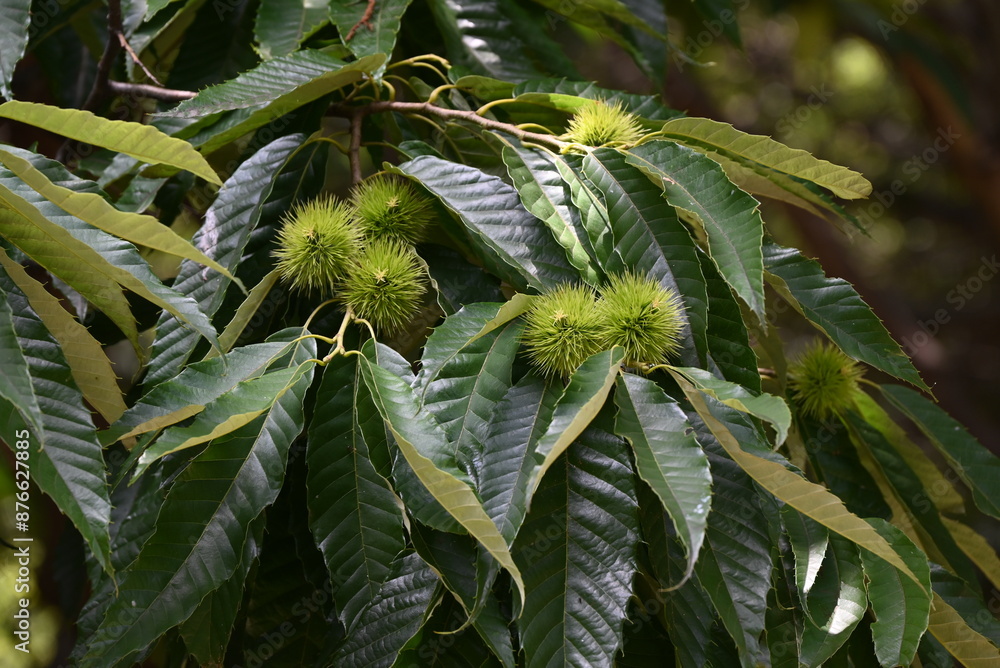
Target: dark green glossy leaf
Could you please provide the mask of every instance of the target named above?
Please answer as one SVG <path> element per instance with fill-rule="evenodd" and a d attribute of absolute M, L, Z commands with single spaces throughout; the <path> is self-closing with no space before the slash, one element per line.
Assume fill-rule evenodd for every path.
<path fill-rule="evenodd" d="M 811 617 L 805 616 L 799 658 L 801 662 L 810 667 L 822 666 L 849 638 L 858 626 L 867 609 L 864 577 L 857 547 L 837 534 L 830 538 L 829 549 L 818 574 L 812 593 L 807 595 L 800 593 L 803 598 L 809 597 Z"/>
<path fill-rule="evenodd" d="M 992 595 L 988 602 L 984 602 L 982 594 L 978 589 L 973 589 L 959 578 L 938 565 L 931 563 L 932 588 L 935 594 L 954 609 L 971 628 L 991 641 L 995 646 L 1000 647 L 1000 621 L 990 609 L 992 605 Z"/>
<path fill-rule="evenodd" d="M 125 412 L 119 420 L 100 435 L 103 443 L 112 444 L 118 440 L 163 428 L 183 421 L 201 412 L 206 406 L 234 388 L 238 383 L 262 375 L 268 365 L 288 349 L 291 344 L 285 341 L 274 341 L 237 348 L 223 357 L 189 365 L 176 377 L 155 387 Z"/>
<path fill-rule="evenodd" d="M 708 460 L 694 436 L 694 430 L 679 405 L 652 381 L 632 374 L 625 374 L 618 384 L 615 400 L 619 410 L 615 425 L 615 433 L 631 443 L 638 475 L 651 487 L 671 518 L 677 535 L 686 550 L 687 564 L 680 582 L 670 585 L 679 587 L 692 573 L 704 538 L 711 501 L 712 479 Z"/>
<path fill-rule="evenodd" d="M 781 510 L 782 522 L 788 537 L 794 561 L 794 583 L 804 612 L 809 616 L 808 600 L 826 556 L 829 543 L 829 534 L 824 527 L 786 505 Z"/>
<path fill-rule="evenodd" d="M 919 639 L 927 629 L 932 597 L 930 568 L 925 555 L 897 528 L 882 520 L 867 520 L 877 531 L 887 539 L 912 572 L 920 579 L 919 584 L 901 573 L 892 565 L 866 551 L 860 551 L 866 577 L 868 598 L 876 620 L 872 625 L 872 633 L 878 658 L 882 666 L 910 665 L 917 650 Z"/>
<path fill-rule="evenodd" d="M 567 261 L 565 252 L 542 223 L 523 208 L 515 189 L 499 179 L 474 168 L 428 156 L 420 156 L 394 169 L 416 180 L 442 201 L 462 221 L 477 244 L 476 251 L 489 269 L 519 290 L 551 288 L 560 283 L 577 281 L 580 275 Z"/>
<path fill-rule="evenodd" d="M 28 453 L 27 465 L 30 478 L 73 523 L 84 539 L 100 565 L 109 575 L 115 573 L 110 558 L 109 526 L 111 513 L 102 448 L 97 440 L 90 412 L 84 405 L 63 353 L 23 294 L 4 272 L 0 272 L 0 290 L 5 291 L 10 313 L 10 322 L 17 337 L 30 378 L 33 395 L 41 415 L 41 428 L 35 428 L 10 404 L 1 407 L 0 424 L 8 425 L 4 440 L 13 451 Z M 26 441 L 26 448 L 17 448 L 19 441 Z"/>
<path fill-rule="evenodd" d="M 852 358 L 869 364 L 891 375 L 909 382 L 922 389 L 928 389 L 911 363 L 877 317 L 849 283 L 840 278 L 828 278 L 818 263 L 805 257 L 798 251 L 769 242 L 764 244 L 764 261 L 768 280 L 779 293 L 784 298 Z"/>
<path fill-rule="evenodd" d="M 763 628 L 772 563 L 770 539 L 767 533 L 767 522 L 761 510 L 756 489 L 750 479 L 735 462 L 728 458 L 705 424 L 695 416 L 689 416 L 711 465 L 713 482 L 712 510 L 709 515 L 706 539 L 694 571 L 739 651 L 742 666 L 753 666 L 763 651 L 759 641 Z"/>
<path fill-rule="evenodd" d="M 435 593 L 438 583 L 437 577 L 415 552 L 407 551 L 400 554 L 394 561 L 379 594 L 364 611 L 356 626 L 334 658 L 333 665 L 342 666 L 362 666 L 374 668 L 390 668 L 397 655 L 419 631 L 439 601 Z"/>
<path fill-rule="evenodd" d="M 620 103 L 624 109 L 646 121 L 649 127 L 658 129 L 664 121 L 682 116 L 683 113 L 664 106 L 659 96 L 633 94 L 611 89 L 599 87 L 594 82 L 559 80 L 550 78 L 524 82 L 514 88 L 512 96 L 534 104 L 538 104 L 565 111 L 574 111 L 582 103 L 567 98 L 577 97 L 589 100 L 603 100 L 611 104 Z"/>
<path fill-rule="evenodd" d="M 593 250 L 579 212 L 571 203 L 572 197 L 569 185 L 562 179 L 561 172 L 569 166 L 561 168 L 556 165 L 563 159 L 542 151 L 531 149 L 515 144 L 511 144 L 503 147 L 503 158 L 514 185 L 525 208 L 547 225 L 558 242 L 565 249 L 569 261 L 579 272 L 584 281 L 594 286 L 600 285 L 602 276 L 592 256 Z"/>
<path fill-rule="evenodd" d="M 193 613 L 179 628 L 179 632 L 184 641 L 186 649 L 198 660 L 199 664 L 209 666 L 223 664 L 230 639 L 244 595 L 244 588 L 248 575 L 260 554 L 263 539 L 266 514 L 261 514 L 251 523 L 238 566 L 230 578 L 204 598 Z"/>
<path fill-rule="evenodd" d="M 307 373 L 271 410 L 243 428 L 211 444 L 182 471 L 168 493 L 154 532 L 121 580 L 117 597 L 91 641 L 80 666 L 107 666 L 141 651 L 168 629 L 189 618 L 206 594 L 221 587 L 239 567 L 250 523 L 274 501 L 282 485 L 289 446 L 303 428 L 303 400 L 313 374 Z M 317 353 L 312 338 L 299 343 L 296 352 L 287 360 L 288 366 L 300 364 Z"/>
<path fill-rule="evenodd" d="M 483 444 L 494 407 L 511 385 L 511 368 L 519 346 L 520 324 L 510 324 L 482 335 L 484 328 L 493 326 L 502 307 L 495 304 L 472 304 L 447 319 L 429 336 L 422 359 L 422 369 L 416 380 L 415 390 L 420 394 L 424 407 L 436 416 L 454 450 L 457 461 L 479 489 L 479 470 L 484 452 Z"/>
<path fill-rule="evenodd" d="M 716 267 L 704 254 L 699 254 L 702 272 L 705 277 L 708 290 L 708 324 L 707 339 L 710 358 L 718 367 L 725 379 L 743 386 L 755 393 L 761 392 L 761 380 L 757 356 L 750 344 L 747 328 L 743 320 L 739 305 L 730 288 L 720 276 Z"/>
<path fill-rule="evenodd" d="M 41 434 L 42 417 L 32 385 L 29 367 L 18 339 L 13 320 L 13 314 L 5 292 L 0 287 L 0 400 L 9 407 L 0 410 L 5 414 L 12 410 L 19 412 L 23 421 L 34 429 L 37 434 Z M 9 278 L 5 276 L 3 281 L 6 285 Z"/>
<path fill-rule="evenodd" d="M 960 424 L 934 403 L 909 388 L 893 385 L 882 385 L 881 390 L 890 401 L 921 429 L 933 444 L 945 457 L 950 465 L 972 491 L 973 499 L 980 510 L 996 518 L 1000 518 L 1000 459 L 983 446 Z"/>
<path fill-rule="evenodd" d="M 723 277 L 761 321 L 765 320 L 762 244 L 763 222 L 758 211 L 759 203 L 732 183 L 718 164 L 709 158 L 693 150 L 668 141 L 652 141 L 626 151 L 626 160 L 659 182 L 663 190 L 663 197 L 673 206 L 692 215 L 700 224 L 706 234 L 709 254 Z"/>
<path fill-rule="evenodd" d="M 260 219 L 263 206 L 273 192 L 281 170 L 305 139 L 302 135 L 291 135 L 276 140 L 258 151 L 241 165 L 226 182 L 223 188 L 205 214 L 205 220 L 191 241 L 231 272 L 238 266 L 251 234 Z M 175 319 L 164 314 L 157 323 L 157 336 L 153 343 L 150 367 L 144 382 L 150 387 L 178 375 L 198 340 L 197 334 L 183 329 Z M 222 275 L 209 271 L 193 262 L 183 262 L 173 285 L 175 290 L 194 299 L 208 316 L 214 315 L 222 304 L 229 281 Z"/>
<path fill-rule="evenodd" d="M 557 403 L 545 431 L 539 438 L 533 453 L 534 464 L 528 487 L 528 505 L 548 469 L 597 416 L 604 405 L 619 371 L 624 354 L 622 348 L 616 347 L 609 351 L 605 351 L 594 355 L 584 362 L 572 376 Z"/>
<path fill-rule="evenodd" d="M 260 56 L 264 61 L 288 55 L 295 51 L 304 40 L 321 27 L 329 20 L 326 6 L 304 0 L 262 0 L 257 12 L 254 30 Z"/>
<path fill-rule="evenodd" d="M 944 524 L 940 514 L 931 497 L 932 490 L 926 488 L 906 461 L 880 431 L 859 415 L 852 412 L 845 417 L 856 445 L 869 451 L 911 520 L 916 522 L 929 540 L 924 549 L 941 559 L 954 572 L 970 583 L 978 582 L 976 572 L 971 562 L 957 544 L 954 537 Z"/>
<path fill-rule="evenodd" d="M 443 246 L 433 245 L 424 245 L 419 248 L 419 255 L 427 263 L 430 276 L 436 287 L 438 304 L 447 316 L 454 313 L 466 305 L 478 302 L 496 302 L 503 301 L 504 297 L 500 287 L 500 280 L 477 266 L 470 263 L 456 252 Z"/>
<path fill-rule="evenodd" d="M 536 18 L 527 14 L 524 9 L 509 0 L 466 0 L 458 4 L 444 0 L 431 0 L 429 4 L 449 57 L 453 65 L 470 72 L 510 81 L 522 81 L 539 77 L 543 71 L 556 71 L 562 75 L 574 72 L 573 65 L 556 43 L 547 36 Z M 536 67 L 532 61 L 532 51 L 539 52 L 545 63 L 546 67 Z"/>
<path fill-rule="evenodd" d="M 11 89 L 11 83 L 16 65 L 23 55 L 28 42 L 31 0 L 3 0 L 0 4 L 0 48 L 0 95 L 9 100 L 14 98 Z"/>
<path fill-rule="evenodd" d="M 525 575 L 527 594 L 518 623 L 527 667 L 560 665 L 611 666 L 622 641 L 622 631 L 636 567 L 635 551 L 639 539 L 634 477 L 624 443 L 610 432 L 612 425 L 609 415 L 599 419 L 558 458 L 540 485 L 515 546 L 516 558 Z"/>
<path fill-rule="evenodd" d="M 390 371 L 371 362 L 375 347 L 368 342 L 365 346 L 361 364 L 362 374 L 379 411 L 393 433 L 396 443 L 412 470 L 438 503 L 488 550 L 512 576 L 519 591 L 524 592 L 520 574 L 511 558 L 508 546 L 476 496 L 465 473 L 459 467 L 444 431 L 433 415 L 420 406 L 418 399 L 406 381 Z M 404 498 L 411 508 L 413 503 Z"/>
<path fill-rule="evenodd" d="M 534 466 L 533 454 L 537 443 L 547 428 L 562 392 L 561 384 L 551 381 L 547 382 L 533 375 L 527 375 L 507 391 L 497 405 L 490 423 L 483 456 L 479 492 L 485 510 L 497 525 L 508 545 L 513 543 L 527 512 L 528 488 Z"/>
<path fill-rule="evenodd" d="M 650 181 L 639 169 L 627 164 L 624 154 L 612 149 L 597 149 L 585 158 L 582 171 L 605 198 L 616 252 L 609 260 L 607 272 L 618 273 L 628 270 L 656 279 L 663 285 L 676 291 L 683 300 L 686 310 L 686 322 L 683 334 L 683 349 L 679 356 L 686 366 L 700 366 L 707 350 L 707 290 L 694 242 L 687 230 L 674 211 L 661 197 L 662 190 Z"/>
<path fill-rule="evenodd" d="M 334 588 L 333 593 L 338 615 L 348 630 L 353 628 L 367 605 L 375 599 L 388 574 L 393 560 L 405 547 L 402 513 L 392 489 L 373 464 L 367 435 L 381 433 L 384 439 L 382 420 L 360 375 L 357 356 L 341 357 L 333 359 L 324 371 L 308 433 L 307 459 L 308 469 L 307 485 L 310 528 L 326 562 Z M 370 445 L 384 448 L 384 442 Z"/>
<path fill-rule="evenodd" d="M 384 54 L 388 57 L 392 55 L 400 27 L 401 20 L 411 0 L 382 0 L 375 3 L 374 10 L 366 23 L 362 23 L 369 5 L 367 1 L 361 2 L 353 0 L 333 0 L 329 5 L 329 15 L 340 34 L 342 40 L 357 58 L 375 54 Z"/>
<path fill-rule="evenodd" d="M 456 633 L 456 629 L 460 628 L 465 618 L 465 612 L 454 596 L 445 595 L 442 601 L 420 632 L 418 644 L 402 652 L 393 665 L 396 668 L 494 668 L 500 664 L 473 629 L 465 629 Z"/>

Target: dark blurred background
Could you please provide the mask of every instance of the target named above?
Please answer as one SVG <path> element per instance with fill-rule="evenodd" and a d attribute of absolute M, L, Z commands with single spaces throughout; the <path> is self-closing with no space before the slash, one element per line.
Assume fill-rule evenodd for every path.
<path fill-rule="evenodd" d="M 1000 311 L 998 307 L 1000 224 L 1000 4 L 987 0 L 812 0 L 792 2 L 733 0 L 743 48 L 726 38 L 723 24 L 697 20 L 671 26 L 671 41 L 681 52 L 673 54 L 664 85 L 667 103 L 690 114 L 728 121 L 741 130 L 765 135 L 863 173 L 873 184 L 872 198 L 847 206 L 871 235 L 845 234 L 809 213 L 765 201 L 763 217 L 778 240 L 818 259 L 828 273 L 851 281 L 912 358 L 945 409 L 965 424 L 985 445 L 1000 453 Z M 656 88 L 615 45 L 602 44 L 597 55 L 576 59 L 586 75 L 609 87 L 654 92 Z"/>

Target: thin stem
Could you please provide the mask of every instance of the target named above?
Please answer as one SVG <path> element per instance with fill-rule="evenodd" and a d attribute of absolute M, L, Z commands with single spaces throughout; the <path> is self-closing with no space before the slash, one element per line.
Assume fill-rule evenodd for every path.
<path fill-rule="evenodd" d="M 110 91 L 109 82 L 110 74 L 116 60 L 122 48 L 120 37 L 123 33 L 122 21 L 121 0 L 108 0 L 108 37 L 104 52 L 99 60 L 93 88 L 83 106 L 83 110 L 95 111 L 100 107 Z"/>
<path fill-rule="evenodd" d="M 487 111 L 493 107 L 519 101 L 515 98 L 499 98 L 501 99 L 494 100 L 481 106 L 475 113 L 480 116 L 484 116 L 486 111 Z"/>
<path fill-rule="evenodd" d="M 309 327 L 314 318 L 315 318 L 322 309 L 331 304 L 336 303 L 337 300 L 333 299 L 328 299 L 316 307 L 308 317 L 302 328 L 308 330 Z"/>
<path fill-rule="evenodd" d="M 119 32 L 118 37 L 121 45 L 127 52 L 132 59 L 142 70 L 151 81 L 158 86 L 162 87 L 163 85 L 149 70 L 129 44 L 123 33 Z"/>
<path fill-rule="evenodd" d="M 453 84 L 445 84 L 438 87 L 432 91 L 427 100 L 428 103 L 434 103 L 440 94 L 441 93 L 447 90 L 455 89 L 458 87 Z"/>
<path fill-rule="evenodd" d="M 363 110 L 367 107 L 357 107 L 352 112 L 350 117 L 351 125 L 351 139 L 349 153 L 349 157 L 352 181 L 352 185 L 358 185 L 362 179 L 362 174 L 360 154 L 362 135 L 362 123 L 365 113 Z"/>
<path fill-rule="evenodd" d="M 170 102 L 176 102 L 194 98 L 197 93 L 190 91 L 164 88 L 148 84 L 130 83 L 108 80 L 107 85 L 109 90 L 115 94 L 149 98 Z"/>
<path fill-rule="evenodd" d="M 350 118 L 359 113 L 363 115 L 385 111 L 394 111 L 402 113 L 421 114 L 433 116 L 450 120 L 465 121 L 488 129 L 507 133 L 523 141 L 530 141 L 538 144 L 550 146 L 561 150 L 570 145 L 550 135 L 532 132 L 522 129 L 512 124 L 506 123 L 483 117 L 472 111 L 456 110 L 439 107 L 423 102 L 380 101 L 372 103 L 366 106 L 354 108 L 334 107 L 334 111 L 341 115 Z"/>
<path fill-rule="evenodd" d="M 371 21 L 375 7 L 376 0 L 369 0 L 364 13 L 361 18 L 350 30 L 343 40 L 349 43 L 356 33 L 359 27 L 364 26 L 371 32 L 373 28 Z"/>

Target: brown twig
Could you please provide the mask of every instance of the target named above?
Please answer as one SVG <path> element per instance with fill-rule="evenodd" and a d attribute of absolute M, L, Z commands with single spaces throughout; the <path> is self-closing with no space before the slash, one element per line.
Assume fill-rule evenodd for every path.
<path fill-rule="evenodd" d="M 351 130 L 351 139 L 349 149 L 349 158 L 351 173 L 352 185 L 356 185 L 360 183 L 362 179 L 362 171 L 361 166 L 360 153 L 362 138 L 362 125 L 365 112 L 365 107 L 358 107 L 351 110 L 350 116 Z"/>
<path fill-rule="evenodd" d="M 163 85 L 149 70 L 129 44 L 124 34 L 119 32 L 118 36 L 120 44 L 127 52 L 135 64 L 139 66 L 149 79 L 157 85 L 162 87 Z"/>
<path fill-rule="evenodd" d="M 104 101 L 110 92 L 109 80 L 111 71 L 116 59 L 122 48 L 120 37 L 123 33 L 121 5 L 121 0 L 108 0 L 108 39 L 103 53 L 99 62 L 93 87 L 83 107 L 83 110 L 96 111 Z"/>
<path fill-rule="evenodd" d="M 116 94 L 155 99 L 170 102 L 176 102 L 190 99 L 196 96 L 196 93 L 192 91 L 171 89 L 145 84 L 120 82 L 111 80 L 107 82 L 110 90 Z"/>
<path fill-rule="evenodd" d="M 505 123 L 477 115 L 475 111 L 454 110 L 435 106 L 427 102 L 376 101 L 364 106 L 354 108 L 350 107 L 334 107 L 334 114 L 354 119 L 355 114 L 365 115 L 385 111 L 395 111 L 403 113 L 421 113 L 447 119 L 466 121 L 488 129 L 508 133 L 523 141 L 527 141 L 554 147 L 561 150 L 569 144 L 551 135 L 532 132 L 524 130 L 512 124 Z"/>
<path fill-rule="evenodd" d="M 368 3 L 364 13 L 359 21 L 353 26 L 344 39 L 345 42 L 349 42 L 353 38 L 357 31 L 363 24 L 369 31 L 373 30 L 373 26 L 371 25 L 371 21 L 375 7 L 376 0 L 367 0 Z"/>

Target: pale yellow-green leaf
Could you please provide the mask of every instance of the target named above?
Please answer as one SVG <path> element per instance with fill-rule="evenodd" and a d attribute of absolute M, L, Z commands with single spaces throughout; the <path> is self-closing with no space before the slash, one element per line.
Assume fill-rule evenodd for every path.
<path fill-rule="evenodd" d="M 765 136 L 747 134 L 728 124 L 704 118 L 685 117 L 670 120 L 663 124 L 660 135 L 701 150 L 715 151 L 729 158 L 756 164 L 781 173 L 810 181 L 831 191 L 836 195 L 845 199 L 855 199 L 867 197 L 872 191 L 872 185 L 857 172 L 817 158 L 806 151 L 791 148 Z"/>
<path fill-rule="evenodd" d="M 548 428 L 538 441 L 535 453 L 536 461 L 541 457 L 531 475 L 528 490 L 529 503 L 545 474 L 560 455 L 574 442 L 593 420 L 604 405 L 612 386 L 620 371 L 624 353 L 623 347 L 615 346 L 612 350 L 596 354 L 586 361 L 574 374 L 557 404 Z"/>
<path fill-rule="evenodd" d="M 88 111 L 60 108 L 42 104 L 12 100 L 0 105 L 0 116 L 38 127 L 69 138 L 129 155 L 145 163 L 166 165 L 189 171 L 211 183 L 221 186 L 222 182 L 206 160 L 188 142 L 166 135 L 153 126 L 133 122 L 110 120 L 96 116 Z"/>
<path fill-rule="evenodd" d="M 250 292 L 245 300 L 239 307 L 219 338 L 219 348 L 209 350 L 204 359 L 209 359 L 228 352 L 238 340 L 246 326 L 257 311 L 263 301 L 280 279 L 280 274 L 279 270 L 273 270 L 266 275 Z"/>
<path fill-rule="evenodd" d="M 983 535 L 963 523 L 945 516 L 941 516 L 942 521 L 955 540 L 959 547 L 982 572 L 996 589 L 1000 590 L 1000 558 L 990 544 Z"/>
<path fill-rule="evenodd" d="M 76 239 L 65 228 L 50 221 L 28 202 L 0 184 L 0 235 L 7 239 L 43 267 L 66 282 L 111 319 L 138 352 L 139 348 L 137 327 L 129 304 L 115 276 L 119 271 L 90 246 Z"/>
<path fill-rule="evenodd" d="M 466 345 L 468 345 L 493 331 L 527 311 L 535 297 L 528 295 L 520 293 L 516 294 L 500 308 L 496 316 L 485 324 L 481 330 L 470 339 Z"/>
<path fill-rule="evenodd" d="M 85 399 L 99 412 L 110 425 L 122 415 L 126 408 L 114 371 L 101 345 L 76 318 L 67 311 L 55 296 L 40 283 L 29 276 L 23 267 L 9 258 L 0 247 L 0 264 L 25 295 L 33 308 L 62 349 L 73 378 Z"/>
<path fill-rule="evenodd" d="M 861 393 L 857 398 L 856 403 L 860 413 L 865 420 L 881 432 L 911 468 L 921 481 L 929 496 L 940 512 L 950 514 L 960 514 L 964 512 L 964 501 L 952 483 L 947 480 L 942 472 L 890 417 L 869 395 Z"/>
<path fill-rule="evenodd" d="M 849 511 L 840 499 L 822 486 L 812 483 L 778 463 L 744 451 L 737 440 L 723 423 L 717 420 L 710 411 L 701 392 L 683 378 L 678 378 L 678 382 L 695 409 L 732 459 L 762 487 L 781 501 L 886 561 L 915 582 L 922 583 L 886 540 L 866 522 Z"/>
<path fill-rule="evenodd" d="M 120 211 L 99 195 L 92 193 L 77 192 L 52 183 L 44 174 L 32 166 L 30 162 L 0 149 L 0 161 L 33 189 L 68 213 L 98 228 L 135 244 L 158 250 L 208 266 L 243 286 L 228 270 L 207 256 L 158 220 L 151 216 Z"/>
<path fill-rule="evenodd" d="M 965 668 L 996 668 L 1000 663 L 1000 650 L 986 638 L 970 627 L 954 608 L 947 604 L 936 592 L 932 602 L 928 630 Z"/>
<path fill-rule="evenodd" d="M 138 425 L 117 439 L 123 441 L 145 433 L 165 428 L 178 423 L 200 413 L 205 409 L 205 405 L 200 405 L 192 404 L 173 411 L 167 414 L 150 419 Z"/>
<path fill-rule="evenodd" d="M 799 183 L 786 178 L 781 181 L 785 185 L 793 184 L 798 187 L 790 190 L 756 171 L 717 153 L 711 152 L 708 156 L 720 164 L 729 179 L 738 187 L 748 193 L 787 203 L 800 208 L 822 218 L 825 214 L 819 207 L 823 206 L 822 200 L 816 195 Z M 812 197 L 807 198 L 807 194 Z"/>

